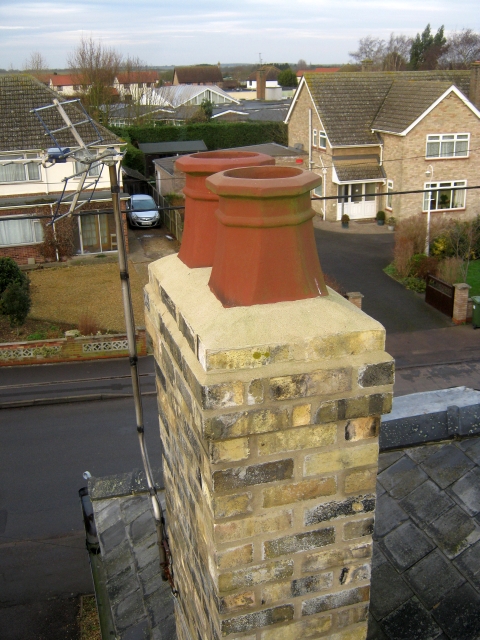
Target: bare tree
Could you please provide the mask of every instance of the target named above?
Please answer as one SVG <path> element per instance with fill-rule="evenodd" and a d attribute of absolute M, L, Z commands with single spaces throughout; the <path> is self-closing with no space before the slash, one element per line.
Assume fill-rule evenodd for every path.
<path fill-rule="evenodd" d="M 373 62 L 373 67 L 376 69 L 381 69 L 383 65 L 383 61 L 386 54 L 386 42 L 382 39 L 368 35 L 359 40 L 358 50 L 353 52 L 349 52 L 350 57 L 356 62 L 360 63 L 365 60 L 369 60 Z"/>
<path fill-rule="evenodd" d="M 465 28 L 460 31 L 456 31 L 451 34 L 448 40 L 448 50 L 440 57 L 439 62 L 440 66 L 452 69 L 468 69 L 472 62 L 480 58 L 480 34 L 469 28 Z"/>
<path fill-rule="evenodd" d="M 68 58 L 68 63 L 74 73 L 78 75 L 79 84 L 81 88 L 80 92 L 86 107 L 94 118 L 99 119 L 105 114 L 107 121 L 111 104 L 116 100 L 115 91 L 113 86 L 115 78 L 122 64 L 122 56 L 115 49 L 106 47 L 92 38 L 82 37 L 79 44 Z"/>
<path fill-rule="evenodd" d="M 308 65 L 306 61 L 303 59 L 299 59 L 296 66 L 297 68 L 297 70 L 306 70 L 308 69 Z"/>
<path fill-rule="evenodd" d="M 38 51 L 33 51 L 25 61 L 23 67 L 24 71 L 29 72 L 30 74 L 35 76 L 44 73 L 48 68 L 48 64 L 42 53 Z"/>
<path fill-rule="evenodd" d="M 385 43 L 385 54 L 383 60 L 383 70 L 388 71 L 400 71 L 405 69 L 408 63 L 411 47 L 412 39 L 402 34 L 398 35 L 391 33 L 388 42 Z"/>

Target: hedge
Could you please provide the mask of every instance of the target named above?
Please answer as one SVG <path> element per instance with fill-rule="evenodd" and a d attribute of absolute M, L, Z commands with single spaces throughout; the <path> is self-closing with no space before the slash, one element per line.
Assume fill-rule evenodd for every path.
<path fill-rule="evenodd" d="M 287 125 L 282 122 L 227 122 L 221 123 L 208 122 L 204 123 L 192 123 L 179 126 L 165 125 L 155 127 L 150 125 L 140 126 L 110 127 L 111 131 L 128 142 L 127 153 L 124 159 L 124 165 L 142 171 L 139 164 L 143 163 L 143 172 L 145 169 L 143 154 L 136 149 L 134 145 L 138 143 L 149 143 L 194 140 L 204 140 L 208 150 L 229 148 L 273 142 L 288 146 L 288 134 Z"/>

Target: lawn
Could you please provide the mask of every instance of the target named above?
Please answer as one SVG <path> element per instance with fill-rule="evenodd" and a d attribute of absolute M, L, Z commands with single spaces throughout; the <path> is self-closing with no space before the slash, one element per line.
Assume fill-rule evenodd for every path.
<path fill-rule="evenodd" d="M 480 295 L 480 260 L 476 260 L 470 262 L 468 270 L 467 280 L 467 284 L 471 285 L 471 289 L 469 293 L 470 296 L 476 296 Z"/>
<path fill-rule="evenodd" d="M 25 328 L 21 328 L 17 337 L 12 334 L 4 317 L 0 323 L 0 342 L 25 339 L 38 333 L 46 333 L 45 337 L 56 337 L 62 335 L 65 328 L 77 327 L 81 315 L 88 314 L 102 330 L 110 332 L 125 332 L 119 267 L 116 263 L 106 263 L 41 269 L 30 271 L 29 276 L 31 284 L 32 306 Z M 136 325 L 144 325 L 143 298 L 143 286 L 140 277 L 130 262 L 129 269 L 135 320 Z"/>

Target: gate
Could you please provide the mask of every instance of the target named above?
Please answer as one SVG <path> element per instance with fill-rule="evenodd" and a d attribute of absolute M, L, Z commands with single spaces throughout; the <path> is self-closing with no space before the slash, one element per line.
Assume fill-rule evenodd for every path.
<path fill-rule="evenodd" d="M 425 302 L 437 309 L 451 318 L 453 316 L 454 298 L 454 287 L 439 279 L 431 275 L 428 275 L 426 281 Z"/>

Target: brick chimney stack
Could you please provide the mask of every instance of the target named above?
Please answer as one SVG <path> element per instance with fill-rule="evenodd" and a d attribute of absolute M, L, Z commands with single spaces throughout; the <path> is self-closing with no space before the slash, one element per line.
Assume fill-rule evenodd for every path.
<path fill-rule="evenodd" d="M 364 72 L 369 72 L 373 71 L 373 61 L 369 59 L 366 59 L 362 61 L 362 67 L 361 71 Z"/>
<path fill-rule="evenodd" d="M 469 95 L 470 101 L 478 108 L 480 108 L 480 61 L 476 61 L 471 64 L 470 86 Z"/>
<path fill-rule="evenodd" d="M 256 74 L 257 92 L 257 100 L 265 100 L 266 92 L 266 69 L 259 69 Z"/>

